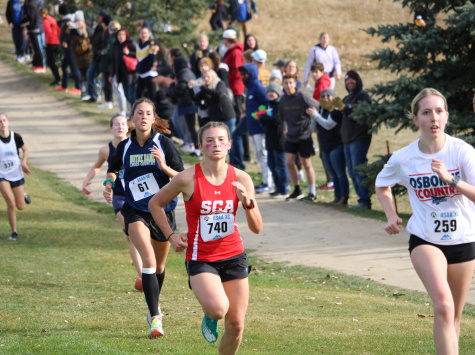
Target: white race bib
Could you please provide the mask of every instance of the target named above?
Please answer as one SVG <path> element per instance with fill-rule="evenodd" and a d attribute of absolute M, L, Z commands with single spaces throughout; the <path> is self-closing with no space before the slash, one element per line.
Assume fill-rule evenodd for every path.
<path fill-rule="evenodd" d="M 1 161 L 1 167 L 0 165 L 1 172 L 5 174 L 11 172 L 15 169 L 16 169 L 19 163 L 19 159 L 15 157 L 10 156 L 5 158 Z"/>
<path fill-rule="evenodd" d="M 137 178 L 129 182 L 129 188 L 133 195 L 134 201 L 138 201 L 145 198 L 152 196 L 157 193 L 160 189 L 157 182 L 152 173 L 148 173 Z"/>
<path fill-rule="evenodd" d="M 426 217 L 427 240 L 435 243 L 447 241 L 456 241 L 463 238 L 464 234 L 464 228 L 460 210 L 451 210 L 447 211 L 428 211 Z"/>
<path fill-rule="evenodd" d="M 202 240 L 206 242 L 213 240 L 224 238 L 234 233 L 234 215 L 230 213 L 225 214 L 216 214 L 200 216 L 200 232 Z"/>

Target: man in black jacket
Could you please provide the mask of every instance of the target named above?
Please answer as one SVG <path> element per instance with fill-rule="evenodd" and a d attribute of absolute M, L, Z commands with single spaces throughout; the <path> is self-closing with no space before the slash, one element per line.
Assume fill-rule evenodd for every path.
<path fill-rule="evenodd" d="M 93 57 L 86 74 L 87 84 L 87 95 L 81 99 L 88 102 L 93 103 L 97 102 L 99 94 L 96 85 L 96 80 L 97 76 L 101 73 L 101 56 L 102 50 L 104 46 L 104 37 L 106 32 L 107 32 L 102 24 L 104 17 L 110 17 L 106 10 L 100 10 L 97 15 L 97 25 L 94 30 L 93 34 L 90 39 L 91 41 L 93 53 Z"/>

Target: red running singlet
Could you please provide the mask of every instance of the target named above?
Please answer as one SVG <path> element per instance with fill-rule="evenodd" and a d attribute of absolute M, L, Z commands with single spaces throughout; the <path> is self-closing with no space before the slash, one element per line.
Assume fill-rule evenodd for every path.
<path fill-rule="evenodd" d="M 234 186 L 231 183 L 237 180 L 234 167 L 228 165 L 227 175 L 225 180 L 222 185 L 218 186 L 213 185 L 207 180 L 202 171 L 199 162 L 195 167 L 194 193 L 189 201 L 185 201 L 186 217 L 188 228 L 187 239 L 188 237 L 188 246 L 186 252 L 186 260 L 209 261 L 215 261 L 229 258 L 244 252 L 244 248 L 235 218 L 239 202 Z"/>

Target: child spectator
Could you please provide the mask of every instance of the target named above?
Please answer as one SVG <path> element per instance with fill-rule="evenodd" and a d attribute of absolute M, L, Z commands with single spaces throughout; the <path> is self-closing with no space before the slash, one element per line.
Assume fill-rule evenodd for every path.
<path fill-rule="evenodd" d="M 324 65 L 321 63 L 317 62 L 312 64 L 311 69 L 312 76 L 315 82 L 315 88 L 313 94 L 313 98 L 318 101 L 320 100 L 321 93 L 323 90 L 331 87 L 331 80 L 327 73 L 324 72 Z"/>
<path fill-rule="evenodd" d="M 275 187 L 275 191 L 269 194 L 271 198 L 284 198 L 288 197 L 288 173 L 286 164 L 284 147 L 285 143 L 285 139 L 281 122 L 279 118 L 279 104 L 282 93 L 282 86 L 276 82 L 272 82 L 267 87 L 267 94 L 269 101 L 269 109 L 267 109 L 265 114 L 259 114 L 258 119 L 265 128 L 265 138 L 267 153 L 267 162 L 270 170 L 271 170 Z"/>
<path fill-rule="evenodd" d="M 48 66 L 51 70 L 55 80 L 49 86 L 59 86 L 61 80 L 58 69 L 56 65 L 56 59 L 59 47 L 59 36 L 61 30 L 57 22 L 53 17 L 48 14 L 48 10 L 45 8 L 40 9 L 40 13 L 43 23 L 43 27 L 45 36 L 46 48 L 46 61 Z"/>
<path fill-rule="evenodd" d="M 331 80 L 327 73 L 324 72 L 324 65 L 318 62 L 312 64 L 311 69 L 312 76 L 315 81 L 315 88 L 313 92 L 313 98 L 319 102 L 322 90 L 326 89 L 331 87 Z M 326 178 L 326 182 L 323 184 L 317 187 L 317 189 L 324 190 L 333 189 L 333 183 L 331 175 L 328 170 L 323 158 L 322 154 L 322 150 L 320 148 L 319 153 L 320 158 L 322 161 L 322 166 L 323 166 Z M 320 139 L 318 134 L 317 136 L 320 146 Z"/>
<path fill-rule="evenodd" d="M 246 102 L 246 116 L 233 133 L 232 137 L 235 144 L 231 150 L 231 162 L 243 166 L 243 156 L 241 150 L 242 135 L 247 131 L 251 140 L 252 145 L 257 161 L 260 166 L 263 180 L 261 184 L 256 187 L 256 193 L 262 193 L 272 191 L 272 176 L 267 164 L 267 152 L 265 148 L 265 128 L 252 115 L 259 111 L 261 106 L 267 107 L 268 101 L 266 89 L 258 79 L 258 67 L 252 63 L 239 67 L 242 80 L 247 89 Z"/>

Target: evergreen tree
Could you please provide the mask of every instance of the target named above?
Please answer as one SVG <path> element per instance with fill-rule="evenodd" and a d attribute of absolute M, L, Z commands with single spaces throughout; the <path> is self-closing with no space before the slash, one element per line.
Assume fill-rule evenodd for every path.
<path fill-rule="evenodd" d="M 473 39 L 475 35 L 475 8 L 473 3 L 460 0 L 434 0 L 430 1 L 402 0 L 402 7 L 408 7 L 413 11 L 422 5 L 427 4 L 436 16 L 446 14 L 446 19 L 437 21 L 436 26 L 421 26 L 411 23 L 373 27 L 366 30 L 369 35 L 381 37 L 382 44 L 394 40 L 396 44 L 395 48 L 378 49 L 366 57 L 378 63 L 378 68 L 388 70 L 398 75 L 397 79 L 379 84 L 367 90 L 371 95 L 372 105 L 362 103 L 355 107 L 352 117 L 358 121 L 366 124 L 371 127 L 371 131 L 375 133 L 383 126 L 394 129 L 398 133 L 405 129 L 417 129 L 407 115 L 413 97 L 424 88 L 431 87 L 441 92 L 447 99 L 450 114 L 446 132 L 463 139 L 473 145 L 475 141 L 473 131 L 475 124 L 472 102 L 475 85 L 475 72 L 471 71 L 475 63 L 475 48 L 473 48 Z M 379 161 L 360 169 L 369 176 L 365 184 L 374 191 L 374 179 L 390 155 L 381 156 Z"/>
<path fill-rule="evenodd" d="M 136 20 L 147 20 L 152 26 L 154 36 L 160 37 L 165 46 L 169 47 L 173 46 L 186 47 L 186 43 L 195 43 L 195 37 L 194 32 L 197 27 L 195 20 L 203 17 L 208 9 L 212 0 L 141 0 L 137 1 L 115 0 L 70 0 L 65 2 L 84 11 L 85 15 L 95 22 L 96 15 L 99 10 L 104 9 L 108 11 L 114 19 L 127 29 L 132 36 L 137 36 L 135 24 Z M 193 47 L 189 49 L 193 52 Z"/>

